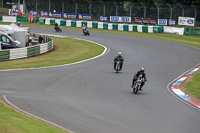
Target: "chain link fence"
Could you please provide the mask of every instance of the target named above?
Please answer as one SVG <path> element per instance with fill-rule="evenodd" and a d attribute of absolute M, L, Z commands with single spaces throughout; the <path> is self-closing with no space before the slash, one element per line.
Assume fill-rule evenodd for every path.
<path fill-rule="evenodd" d="M 80 0 L 28 0 L 23 0 L 23 3 L 22 2 L 22 0 L 21 0 L 21 4 L 25 5 L 26 13 L 28 14 L 31 10 L 38 11 L 38 17 L 40 12 L 40 11 L 44 11 L 53 12 L 54 10 L 57 12 L 70 13 L 91 14 L 93 15 L 93 20 L 99 20 L 100 15 L 101 16 L 128 16 L 132 17 L 132 22 L 134 22 L 134 18 L 136 17 L 147 18 L 156 19 L 154 20 L 161 19 L 175 19 L 177 23 L 177 21 L 179 16 L 188 17 L 192 17 L 196 19 L 196 24 L 199 25 L 200 21 L 200 5 L 189 5 L 173 4 L 163 3 L 165 4 L 157 3 L 144 3 L 140 2 L 138 3 L 134 3 L 126 1 L 121 2 L 109 1 L 102 1 Z M 12 8 L 12 4 L 16 3 L 17 5 L 18 1 L 19 0 L 13 0 L 11 4 L 5 1 L 7 0 L 0 0 L 0 6 L 4 8 Z"/>

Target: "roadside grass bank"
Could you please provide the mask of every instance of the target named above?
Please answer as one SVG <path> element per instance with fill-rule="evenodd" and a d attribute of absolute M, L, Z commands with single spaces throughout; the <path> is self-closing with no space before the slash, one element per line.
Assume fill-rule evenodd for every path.
<path fill-rule="evenodd" d="M 37 68 L 41 67 L 54 66 L 72 63 L 80 61 L 94 57 L 101 54 L 104 50 L 104 47 L 101 46 L 91 42 L 76 39 L 67 37 L 68 38 L 51 37 L 54 41 L 54 49 L 44 54 L 28 58 L 12 60 L 0 62 L 0 70 L 11 69 L 30 68 Z"/>
<path fill-rule="evenodd" d="M 33 68 L 51 66 L 66 64 L 75 62 L 93 57 L 98 54 L 102 53 L 104 48 L 95 44 L 89 42 L 78 40 L 71 38 L 63 38 L 51 37 L 54 41 L 54 49 L 47 53 L 38 56 L 22 59 L 12 60 L 8 61 L 0 62 L 0 70 L 9 69 L 29 68 Z M 0 133 L 62 133 L 66 132 L 62 130 L 49 125 L 44 123 L 39 120 L 23 115 L 7 107 L 0 102 Z M 182 36 L 170 34 L 156 34 L 132 32 L 118 31 L 114 31 L 95 29 L 88 29 L 92 32 L 97 32 L 117 34 L 121 34 L 128 35 L 145 37 L 159 39 L 186 44 L 198 47 L 200 47 L 200 38 L 198 37 L 186 36 Z M 32 24 L 22 23 L 23 27 L 29 27 L 50 28 L 53 30 L 53 26 L 46 25 Z M 62 26 L 62 29 L 71 30 L 76 30 L 81 32 L 81 28 L 73 27 L 68 27 Z M 9 23 L 4 23 L 0 22 L 0 24 L 11 24 Z M 196 83 L 191 84 L 197 84 Z"/>
<path fill-rule="evenodd" d="M 4 102 L 0 101 L 0 133 L 68 133 L 68 132 L 61 129 L 53 126 L 34 118 L 30 117 L 26 115 L 22 115 L 22 114 L 10 108 L 4 104 L 2 103 Z"/>
<path fill-rule="evenodd" d="M 115 34 L 119 34 L 135 36 L 145 37 L 149 38 L 153 38 L 163 40 L 174 42 L 176 42 L 191 45 L 196 47 L 200 47 L 200 37 L 194 36 L 189 36 L 183 35 L 185 36 L 172 34 L 156 33 L 142 33 L 136 32 L 120 31 L 116 31 L 100 29 L 95 29 L 89 28 L 89 30 L 91 33 L 92 36 L 92 32 L 110 33 Z M 54 26 L 52 25 L 44 25 L 32 23 L 33 24 L 25 23 L 20 23 L 24 26 L 22 27 L 32 27 L 45 28 L 49 28 L 53 30 Z M 61 26 L 62 29 L 69 30 L 73 30 L 80 31 L 80 35 L 82 31 L 80 27 L 73 27 Z M 10 23 L 6 23 L 0 22 L 0 24 L 12 24 Z"/>
<path fill-rule="evenodd" d="M 0 62 L 0 70 L 11 69 L 30 68 L 34 68 L 60 65 L 72 63 L 80 61 L 94 57 L 100 54 L 104 51 L 104 47 L 101 46 L 94 43 L 82 40 L 80 40 L 72 38 L 65 38 L 51 37 L 54 41 L 54 49 L 44 54 L 28 58 L 13 60 L 8 61 Z M 68 132 L 53 126 L 41 121 L 31 117 L 27 116 L 15 111 L 8 107 L 0 100 L 0 133 L 68 133 Z"/>
<path fill-rule="evenodd" d="M 190 93 L 198 99 L 199 99 L 200 102 L 200 81 L 199 83 L 200 79 L 200 71 L 197 72 L 197 73 L 193 75 L 191 81 L 186 82 L 185 87 L 188 91 Z"/>

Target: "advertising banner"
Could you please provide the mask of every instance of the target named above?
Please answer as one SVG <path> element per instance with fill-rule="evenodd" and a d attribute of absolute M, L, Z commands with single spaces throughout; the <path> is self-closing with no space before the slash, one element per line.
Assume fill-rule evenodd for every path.
<path fill-rule="evenodd" d="M 77 18 L 77 14 L 75 13 L 64 13 L 63 16 L 64 19 L 76 19 Z"/>
<path fill-rule="evenodd" d="M 142 19 L 142 23 L 147 24 L 149 24 L 149 19 Z"/>
<path fill-rule="evenodd" d="M 185 25 L 190 26 L 194 26 L 195 20 L 195 18 L 185 17 L 179 17 L 178 20 L 178 25 Z"/>
<path fill-rule="evenodd" d="M 10 16 L 18 16 L 18 12 L 14 11 L 10 11 Z"/>
<path fill-rule="evenodd" d="M 62 13 L 58 12 L 49 12 L 49 17 L 58 18 L 62 18 Z"/>
<path fill-rule="evenodd" d="M 149 23 L 152 24 L 156 24 L 156 20 L 149 20 Z"/>
<path fill-rule="evenodd" d="M 30 14 L 33 16 L 37 16 L 37 11 L 30 11 Z"/>
<path fill-rule="evenodd" d="M 100 21 L 107 21 L 107 16 L 100 16 Z"/>
<path fill-rule="evenodd" d="M 121 22 L 131 22 L 131 17 L 121 17 Z"/>
<path fill-rule="evenodd" d="M 110 16 L 110 21 L 113 22 L 131 22 L 131 17 L 124 17 L 114 16 Z"/>
<path fill-rule="evenodd" d="M 78 19 L 81 20 L 92 20 L 92 15 L 90 14 L 78 14 Z"/>
<path fill-rule="evenodd" d="M 169 25 L 173 26 L 176 25 L 176 20 L 174 19 L 169 19 Z"/>
<path fill-rule="evenodd" d="M 167 19 L 158 19 L 158 25 L 167 25 Z"/>
<path fill-rule="evenodd" d="M 115 16 L 110 16 L 110 21 L 113 22 L 120 22 L 119 18 L 121 17 Z"/>
<path fill-rule="evenodd" d="M 40 14 L 40 16 L 47 17 L 48 16 L 48 12 L 44 11 L 41 11 Z"/>
<path fill-rule="evenodd" d="M 135 19 L 135 23 L 142 23 L 142 19 Z"/>

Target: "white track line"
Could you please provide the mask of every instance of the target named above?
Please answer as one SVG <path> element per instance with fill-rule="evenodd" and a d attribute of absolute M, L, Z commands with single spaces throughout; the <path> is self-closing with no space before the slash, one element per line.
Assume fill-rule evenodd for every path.
<path fill-rule="evenodd" d="M 77 39 L 87 41 L 97 44 L 105 48 L 104 49 L 103 53 L 101 53 L 101 54 L 89 59 L 88 59 L 74 63 L 61 65 L 57 66 L 44 67 L 38 68 L 33 68 L 36 69 L 41 69 L 45 68 L 58 67 L 72 65 L 77 64 L 88 61 L 98 58 L 105 55 L 109 52 L 110 48 L 108 46 L 108 48 L 105 46 L 99 43 L 97 43 L 93 41 L 87 40 L 86 39 L 74 38 Z M 28 115 L 36 118 L 43 121 L 55 126 L 71 133 L 75 133 L 73 132 L 72 131 L 58 125 L 44 119 L 34 115 L 23 110 L 19 108 L 13 104 L 9 101 L 8 100 L 4 94 L 3 97 L 4 101 L 6 101 L 9 105 L 18 110 Z M 5 71 L 20 70 L 32 70 L 30 69 L 12 69 L 10 70 L 2 70 L 0 71 Z M 68 37 L 66 36 L 56 36 L 59 37 Z M 48 35 L 50 35 L 49 33 Z"/>
<path fill-rule="evenodd" d="M 81 63 L 95 59 L 105 55 L 110 51 L 110 48 L 105 46 L 101 44 L 90 40 L 78 38 L 76 38 L 74 39 L 82 40 L 94 43 L 103 47 L 104 47 L 104 50 L 102 54 L 101 52 L 101 54 L 89 59 L 84 60 L 69 64 L 67 64 L 55 66 L 42 67 L 38 68 L 29 68 L 19 69 L 15 69 L 1 70 L 0 71 L 12 71 L 16 70 L 14 71 L 19 70 L 32 70 L 39 69 L 50 68 L 59 67 L 73 65 Z M 68 37 L 66 36 L 59 36 L 50 34 L 42 34 L 44 35 L 54 36 L 59 37 Z M 35 33 L 37 34 L 41 34 L 43 33 Z M 75 37 L 70 37 L 73 38 Z"/>
<path fill-rule="evenodd" d="M 178 79 L 182 77 L 187 73 L 191 71 L 195 68 L 199 66 L 200 64 L 199 62 L 199 64 L 193 67 L 187 71 L 182 74 L 178 77 L 169 83 L 168 82 L 167 88 L 169 92 L 173 95 L 179 100 L 187 104 L 188 105 L 189 105 L 194 108 L 200 111 L 200 108 L 199 108 L 188 102 L 181 98 L 172 91 L 171 87 L 172 83 L 173 83 L 178 80 Z"/>
<path fill-rule="evenodd" d="M 5 100 L 9 105 L 18 110 L 21 112 L 33 117 L 48 123 L 52 125 L 62 129 L 71 133 L 75 133 L 73 132 L 72 131 L 60 126 L 56 124 L 51 122 L 39 117 L 25 111 L 19 108 L 10 102 L 6 97 L 6 95 L 3 95 L 4 102 Z"/>

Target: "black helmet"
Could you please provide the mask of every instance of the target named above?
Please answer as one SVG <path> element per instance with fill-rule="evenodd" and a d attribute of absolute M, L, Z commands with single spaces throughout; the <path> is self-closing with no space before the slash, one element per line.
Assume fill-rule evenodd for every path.
<path fill-rule="evenodd" d="M 142 72 L 146 71 L 145 70 L 143 67 L 139 70 Z"/>

